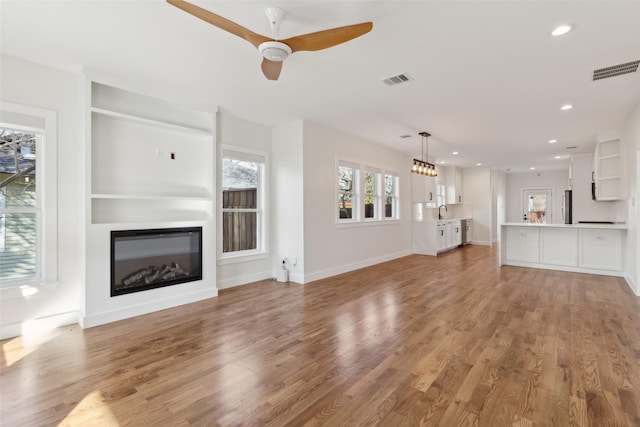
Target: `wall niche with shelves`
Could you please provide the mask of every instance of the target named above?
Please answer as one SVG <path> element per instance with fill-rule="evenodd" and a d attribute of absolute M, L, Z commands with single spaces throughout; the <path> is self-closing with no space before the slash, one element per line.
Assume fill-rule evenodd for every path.
<path fill-rule="evenodd" d="M 213 220 L 215 147 L 215 113 L 201 111 L 176 103 L 125 90 L 90 80 L 90 171 L 88 176 L 90 183 L 90 221 L 94 224 L 160 221 L 208 221 Z"/>

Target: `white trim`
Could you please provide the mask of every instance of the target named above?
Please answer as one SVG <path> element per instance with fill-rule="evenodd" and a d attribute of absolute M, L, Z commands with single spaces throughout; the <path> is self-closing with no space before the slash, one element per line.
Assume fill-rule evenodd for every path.
<path fill-rule="evenodd" d="M 224 265 L 255 261 L 256 260 L 265 259 L 270 256 L 270 252 L 266 252 L 250 251 L 252 253 L 246 253 L 249 251 L 244 251 L 240 252 L 232 252 L 223 257 L 217 257 L 217 265 Z"/>
<path fill-rule="evenodd" d="M 632 277 L 628 275 L 624 275 L 624 278 L 627 284 L 630 288 L 633 293 L 637 296 L 640 297 L 640 289 L 638 289 L 635 281 Z"/>
<path fill-rule="evenodd" d="M 32 322 L 45 323 L 47 329 L 52 329 L 73 324 L 79 323 L 80 314 L 79 311 L 69 311 L 71 312 L 62 313 L 28 320 L 24 322 L 19 322 L 3 325 L 0 326 L 0 339 L 2 340 L 24 335 L 25 327 Z"/>
<path fill-rule="evenodd" d="M 172 295 L 162 299 L 135 305 L 128 306 L 124 308 L 106 311 L 88 316 L 84 315 L 80 317 L 79 321 L 81 328 L 88 328 L 112 322 L 142 315 L 199 301 L 210 298 L 217 297 L 218 293 L 218 288 L 210 288 L 206 289 L 184 294 L 178 296 Z"/>
<path fill-rule="evenodd" d="M 371 219 L 360 221 L 345 221 L 335 224 L 335 228 L 346 228 L 369 227 L 376 226 L 393 225 L 397 225 L 401 223 L 400 219 L 394 218 L 378 220 L 380 219 Z"/>
<path fill-rule="evenodd" d="M 412 254 L 412 250 L 406 250 L 398 252 L 387 254 L 379 257 L 362 260 L 354 263 L 338 266 L 312 273 L 305 274 L 301 282 L 298 277 L 294 277 L 291 275 L 290 279 L 293 281 L 304 284 L 314 281 L 341 274 L 367 267 L 378 264 L 395 259 L 407 256 Z"/>

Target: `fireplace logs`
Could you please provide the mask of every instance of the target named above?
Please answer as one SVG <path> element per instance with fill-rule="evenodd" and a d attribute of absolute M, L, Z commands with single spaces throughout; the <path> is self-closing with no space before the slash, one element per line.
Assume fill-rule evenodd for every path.
<path fill-rule="evenodd" d="M 161 267 L 151 266 L 134 272 L 122 279 L 122 284 L 121 288 L 137 287 L 146 284 L 146 285 L 190 276 L 189 272 L 184 270 L 178 263 L 172 263 L 168 265 L 162 265 Z"/>

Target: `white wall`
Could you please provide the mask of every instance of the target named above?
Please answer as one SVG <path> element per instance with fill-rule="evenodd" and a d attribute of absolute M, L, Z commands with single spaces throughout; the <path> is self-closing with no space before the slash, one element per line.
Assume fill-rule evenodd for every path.
<path fill-rule="evenodd" d="M 497 170 L 492 170 L 491 173 L 492 199 L 492 223 L 491 238 L 493 242 L 500 242 L 500 231 L 501 229 L 500 224 L 506 222 L 506 217 L 507 177 L 505 173 Z"/>
<path fill-rule="evenodd" d="M 271 153 L 272 128 L 261 125 L 236 117 L 222 109 L 219 114 L 218 123 L 218 170 L 221 170 L 221 145 L 234 146 L 267 153 Z M 219 262 L 217 270 L 217 287 L 221 289 L 249 283 L 255 281 L 273 277 L 272 258 L 272 247 L 271 236 L 267 233 L 266 240 L 266 249 L 268 254 L 257 259 L 253 257 L 249 260 L 243 260 L 231 263 Z M 266 216 L 267 232 L 270 228 L 271 210 L 271 201 L 268 193 L 266 196 Z M 270 173 L 273 166 L 270 161 L 267 167 Z M 219 223 L 215 232 L 219 233 Z M 267 189 L 273 186 L 267 183 Z"/>
<path fill-rule="evenodd" d="M 622 134 L 621 142 L 622 144 L 622 158 L 624 162 L 627 200 L 625 202 L 627 213 L 627 228 L 626 251 L 625 278 L 636 295 L 640 296 L 640 283 L 638 279 L 638 258 L 640 251 L 637 228 L 639 211 L 638 210 L 638 180 L 640 180 L 640 171 L 637 164 L 640 160 L 640 104 L 638 104 L 629 119 Z"/>
<path fill-rule="evenodd" d="M 491 170 L 487 167 L 476 167 L 462 169 L 463 175 L 463 187 L 464 209 L 466 213 L 465 217 L 470 215 L 473 220 L 473 233 L 472 244 L 491 245 L 492 198 L 491 177 Z"/>
<path fill-rule="evenodd" d="M 306 282 L 352 270 L 402 256 L 409 255 L 411 251 L 411 203 L 410 172 L 411 158 L 407 155 L 368 141 L 308 122 L 304 122 L 304 242 L 305 261 L 304 272 Z M 337 185 L 336 166 L 337 160 L 344 160 L 381 168 L 399 173 L 400 183 L 400 220 L 383 224 L 359 225 L 350 226 L 336 225 L 336 189 Z"/>
<path fill-rule="evenodd" d="M 568 185 L 569 170 L 556 170 L 536 172 L 518 173 L 513 173 L 507 174 L 506 217 L 506 222 L 523 222 L 522 218 L 523 210 L 523 189 L 546 189 L 551 188 L 553 201 L 552 214 L 552 223 L 560 224 L 565 222 L 562 218 L 562 196 Z M 574 207 L 576 196 L 574 192 Z M 575 208 L 574 210 L 574 222 L 575 220 Z"/>
<path fill-rule="evenodd" d="M 285 258 L 296 261 L 296 265 L 289 264 L 290 280 L 299 283 L 305 283 L 305 256 L 304 235 L 305 231 L 304 212 L 304 190 L 303 185 L 304 179 L 303 158 L 303 121 L 296 121 L 274 127 L 272 133 L 272 153 L 271 157 L 272 167 L 271 179 L 272 195 L 272 217 L 273 255 L 272 259 L 274 272 L 281 267 L 281 261 Z"/>
<path fill-rule="evenodd" d="M 3 291 L 0 303 L 0 324 L 2 338 L 15 335 L 38 318 L 47 326 L 57 326 L 77 321 L 84 273 L 84 172 L 82 134 L 80 103 L 81 81 L 78 75 L 3 55 L 0 59 L 0 98 L 5 101 L 37 108 L 51 110 L 57 112 L 58 146 L 58 269 L 58 282 L 41 294 L 30 297 L 15 296 L 7 297 Z"/>

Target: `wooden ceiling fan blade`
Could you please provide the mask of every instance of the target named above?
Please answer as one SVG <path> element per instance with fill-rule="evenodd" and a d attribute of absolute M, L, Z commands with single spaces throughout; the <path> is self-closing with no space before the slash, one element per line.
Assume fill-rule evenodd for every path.
<path fill-rule="evenodd" d="M 262 43 L 266 41 L 271 41 L 272 39 L 253 32 L 246 28 L 232 21 L 183 0 L 165 0 L 170 4 L 194 16 L 219 28 L 244 39 L 248 41 L 257 48 Z"/>
<path fill-rule="evenodd" d="M 261 68 L 265 76 L 269 80 L 278 80 L 282 67 L 283 61 L 272 61 L 264 57 L 261 66 Z"/>
<path fill-rule="evenodd" d="M 291 47 L 293 52 L 300 51 L 315 51 L 324 49 L 335 46 L 363 35 L 371 31 L 373 25 L 372 21 L 363 23 L 346 26 L 298 36 L 280 41 Z"/>

